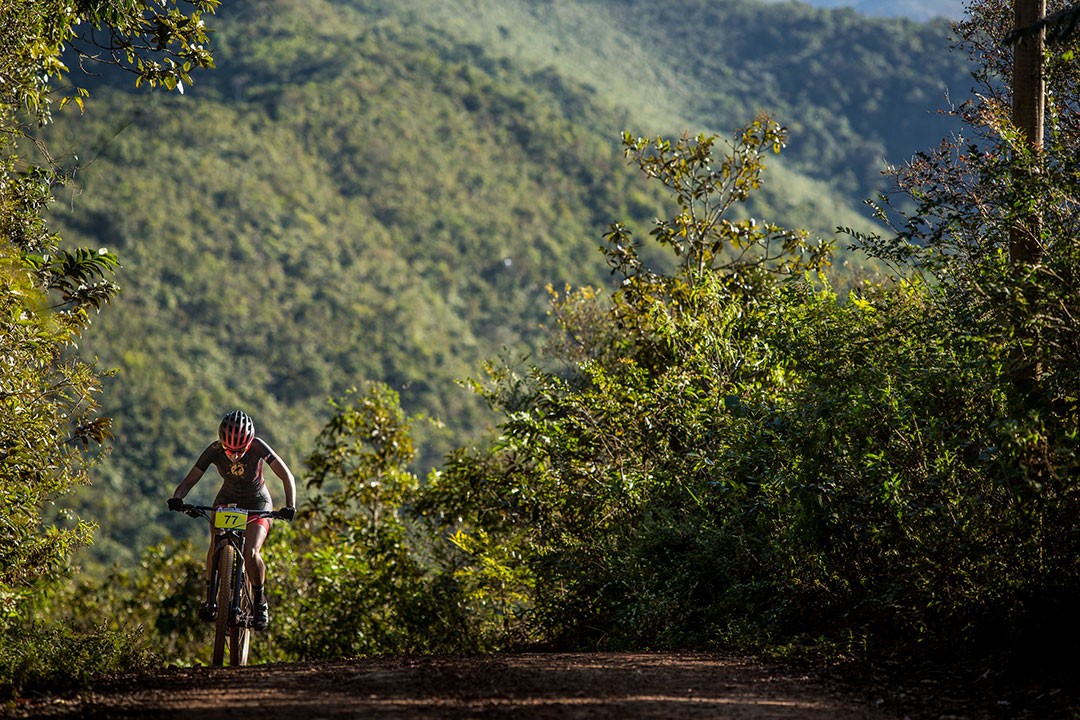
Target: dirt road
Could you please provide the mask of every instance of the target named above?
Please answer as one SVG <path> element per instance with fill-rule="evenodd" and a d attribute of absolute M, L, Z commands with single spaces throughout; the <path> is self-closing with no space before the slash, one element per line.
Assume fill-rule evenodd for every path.
<path fill-rule="evenodd" d="M 515 720 L 608 718 L 658 720 L 713 718 L 736 720 L 893 720 L 904 717 L 876 709 L 876 698 L 845 697 L 809 677 L 767 668 L 746 659 L 703 654 L 537 654 L 474 657 L 428 657 L 405 659 L 373 659 L 297 664 L 275 664 L 233 669 L 171 669 L 151 675 L 114 680 L 72 697 L 22 703 L 15 717 L 86 718 L 169 718 L 177 720 L 213 720 L 248 716 L 268 720 L 300 720 L 440 718 L 511 718 Z"/>

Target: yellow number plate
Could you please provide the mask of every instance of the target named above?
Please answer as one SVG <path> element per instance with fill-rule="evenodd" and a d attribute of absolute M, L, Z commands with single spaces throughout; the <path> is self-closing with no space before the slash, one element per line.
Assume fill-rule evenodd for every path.
<path fill-rule="evenodd" d="M 247 510 L 225 509 L 218 508 L 215 512 L 215 527 L 221 529 L 226 529 L 245 528 L 247 520 Z"/>

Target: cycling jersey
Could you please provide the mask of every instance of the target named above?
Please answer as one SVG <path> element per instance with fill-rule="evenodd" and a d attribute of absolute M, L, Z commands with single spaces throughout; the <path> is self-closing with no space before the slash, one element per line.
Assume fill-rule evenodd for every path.
<path fill-rule="evenodd" d="M 224 481 L 214 501 L 215 505 L 235 503 L 238 507 L 251 510 L 272 510 L 272 501 L 263 476 L 264 466 L 275 461 L 282 462 L 273 449 L 260 438 L 256 437 L 243 457 L 233 460 L 228 457 L 219 441 L 215 441 L 204 450 L 194 465 L 203 473 L 213 464 Z"/>

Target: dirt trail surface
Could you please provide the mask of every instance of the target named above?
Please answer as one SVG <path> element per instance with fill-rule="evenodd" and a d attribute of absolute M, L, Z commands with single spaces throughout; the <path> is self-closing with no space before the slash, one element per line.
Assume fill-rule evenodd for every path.
<path fill-rule="evenodd" d="M 197 668 L 164 670 L 150 675 L 112 680 L 76 696 L 24 702 L 15 717 L 86 718 L 170 718 L 178 720 L 215 720 L 219 718 L 256 717 L 265 720 L 301 720 L 439 718 L 511 718 L 516 720 L 616 718 L 630 720 L 719 718 L 734 720 L 894 720 L 898 717 L 875 708 L 873 698 L 847 698 L 810 677 L 768 668 L 746 659 L 704 654 L 536 654 L 469 657 L 426 657 L 403 659 L 372 659 L 296 664 L 271 664 L 232 669 Z"/>

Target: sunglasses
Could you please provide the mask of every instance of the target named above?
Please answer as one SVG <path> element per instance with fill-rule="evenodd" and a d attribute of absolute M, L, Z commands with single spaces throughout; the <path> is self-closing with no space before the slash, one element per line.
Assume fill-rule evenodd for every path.
<path fill-rule="evenodd" d="M 222 446 L 227 456 L 231 460 L 238 460 L 244 456 L 250 446 L 231 447 L 227 446 Z"/>

